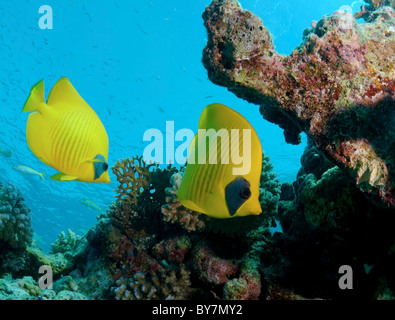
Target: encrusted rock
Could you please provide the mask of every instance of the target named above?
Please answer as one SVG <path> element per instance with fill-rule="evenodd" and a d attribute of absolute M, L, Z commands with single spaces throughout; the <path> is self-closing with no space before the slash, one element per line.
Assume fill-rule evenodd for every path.
<path fill-rule="evenodd" d="M 274 48 L 271 35 L 260 19 L 248 10 L 243 10 L 236 0 L 215 0 L 205 10 L 203 17 L 208 33 L 208 42 L 203 54 L 203 61 L 211 81 L 227 88 L 238 96 L 252 103 L 258 104 L 263 117 L 284 129 L 287 143 L 299 143 L 299 132 L 304 131 L 326 157 L 349 175 L 360 189 L 384 206 L 395 206 L 395 40 L 395 11 L 391 6 L 380 7 L 370 15 L 370 23 L 358 23 L 350 13 L 339 11 L 324 17 L 305 33 L 303 43 L 288 56 L 279 55 Z"/>

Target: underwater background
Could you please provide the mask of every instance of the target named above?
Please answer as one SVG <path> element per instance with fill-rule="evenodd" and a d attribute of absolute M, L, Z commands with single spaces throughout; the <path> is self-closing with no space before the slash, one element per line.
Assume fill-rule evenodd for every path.
<path fill-rule="evenodd" d="M 105 211 L 115 199 L 113 190 L 117 188 L 116 178 L 110 170 L 111 184 L 72 182 L 57 182 L 48 178 L 57 171 L 39 161 L 28 148 L 25 136 L 27 115 L 21 112 L 33 84 L 44 78 L 46 97 L 56 81 L 66 75 L 80 94 L 97 113 L 105 126 L 109 137 L 109 167 L 120 159 L 142 154 L 149 142 L 143 141 L 144 132 L 151 128 L 160 129 L 165 136 L 166 121 L 174 121 L 175 130 L 188 128 L 196 132 L 198 119 L 205 106 L 214 102 L 222 103 L 236 110 L 246 117 L 258 133 L 264 152 L 269 155 L 280 182 L 294 181 L 300 166 L 300 158 L 306 145 L 305 134 L 300 145 L 285 144 L 282 129 L 262 119 L 258 107 L 238 98 L 224 88 L 216 85 L 208 80 L 206 71 L 202 64 L 202 51 L 208 39 L 201 16 L 204 9 L 211 1 L 187 1 L 183 0 L 165 1 L 106 1 L 99 4 L 95 1 L 55 1 L 18 0 L 0 2 L 0 62 L 0 149 L 11 151 L 11 156 L 0 155 L 0 181 L 11 181 L 20 188 L 31 211 L 31 222 L 35 238 L 42 249 L 48 251 L 60 232 L 70 229 L 80 235 L 84 235 L 96 222 L 96 217 L 100 212 L 80 204 L 79 199 L 89 199 Z M 338 9 L 343 5 L 348 5 L 354 10 L 358 10 L 363 1 L 287 0 L 272 1 L 266 0 L 244 0 L 241 5 L 262 18 L 265 25 L 272 33 L 275 47 L 280 54 L 288 55 L 301 42 L 303 30 L 315 20 Z M 53 30 L 41 30 L 38 25 L 39 17 L 38 8 L 45 3 L 53 8 Z M 27 175 L 12 169 L 16 165 L 25 165 L 45 174 L 45 181 L 38 176 Z"/>
<path fill-rule="evenodd" d="M 395 0 L 321 1 L 241 1 L 234 0 L 180 1 L 74 1 L 20 1 L 0 3 L 0 283 L 0 300 L 209 300 L 314 300 L 349 299 L 395 300 L 395 140 Z M 106 138 L 95 146 L 95 157 L 86 161 L 82 153 L 71 147 L 74 138 L 66 124 L 53 130 L 55 158 L 67 151 L 72 159 L 62 157 L 62 164 L 76 159 L 94 163 L 94 173 L 108 182 L 107 169 L 112 183 L 59 182 L 49 178 L 57 172 L 37 159 L 46 152 L 31 152 L 26 141 L 27 111 L 43 108 L 41 79 L 45 81 L 45 96 L 61 77 L 67 77 L 84 100 L 96 111 L 108 134 L 109 142 L 108 160 Z M 173 156 L 171 145 L 161 145 L 164 157 L 159 165 L 141 161 L 153 143 L 143 137 L 159 130 L 165 143 L 171 136 L 167 122 L 173 123 L 175 132 L 185 128 L 196 133 L 201 113 L 204 119 L 199 126 L 250 128 L 238 114 L 244 115 L 258 134 L 263 150 L 263 158 L 253 135 L 253 167 L 250 173 L 229 177 L 230 166 L 168 164 Z M 73 121 L 73 129 L 84 119 L 84 130 L 97 128 L 95 143 L 103 131 L 92 121 L 65 107 L 67 124 Z M 42 5 L 53 10 L 53 29 L 42 29 Z M 59 170 L 88 182 L 93 178 L 58 166 Z M 29 143 L 32 148 L 33 129 L 37 116 L 29 119 Z M 52 107 L 57 105 L 55 92 L 48 103 Z M 68 81 L 62 81 L 58 88 L 67 89 Z M 174 142 L 174 149 L 187 143 Z M 206 192 L 211 186 L 220 192 Z M 83 106 L 76 101 L 72 107 Z"/>

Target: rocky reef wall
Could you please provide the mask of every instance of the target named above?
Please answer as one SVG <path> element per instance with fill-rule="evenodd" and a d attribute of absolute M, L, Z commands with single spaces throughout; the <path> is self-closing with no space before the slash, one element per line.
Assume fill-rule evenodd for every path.
<path fill-rule="evenodd" d="M 287 142 L 296 144 L 300 142 L 299 134 L 303 131 L 324 154 L 353 180 L 357 187 L 373 200 L 384 206 L 395 207 L 395 137 L 395 31 L 395 13 L 392 1 L 370 1 L 374 10 L 365 15 L 367 23 L 359 23 L 350 13 L 338 11 L 321 19 L 305 30 L 302 43 L 288 57 L 278 54 L 273 45 L 272 37 L 260 18 L 247 10 L 243 10 L 239 2 L 234 0 L 215 0 L 206 9 L 203 16 L 208 35 L 207 45 L 203 52 L 203 62 L 211 81 L 227 88 L 238 96 L 259 106 L 263 117 L 284 129 L 284 135 Z"/>

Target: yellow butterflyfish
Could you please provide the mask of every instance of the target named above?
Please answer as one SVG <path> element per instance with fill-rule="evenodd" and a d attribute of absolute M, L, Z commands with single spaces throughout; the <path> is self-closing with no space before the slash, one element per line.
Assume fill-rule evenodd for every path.
<path fill-rule="evenodd" d="M 224 105 L 216 103 L 207 106 L 201 114 L 198 125 L 198 132 L 191 143 L 188 161 L 183 179 L 177 193 L 180 203 L 187 208 L 217 218 L 227 218 L 261 214 L 262 210 L 259 201 L 259 186 L 262 167 L 262 149 L 260 141 L 256 132 L 249 122 L 239 113 Z"/>
<path fill-rule="evenodd" d="M 76 180 L 86 182 L 99 182 L 110 183 L 107 164 L 109 143 L 105 128 L 95 112 L 78 93 L 67 78 L 64 77 L 57 81 L 50 92 L 46 103 L 44 92 L 44 80 L 40 81 L 34 85 L 22 111 L 27 112 L 32 112 L 28 117 L 26 129 L 26 138 L 29 148 L 38 159 L 60 172 L 50 177 L 54 180 L 61 181 L 69 181 Z"/>

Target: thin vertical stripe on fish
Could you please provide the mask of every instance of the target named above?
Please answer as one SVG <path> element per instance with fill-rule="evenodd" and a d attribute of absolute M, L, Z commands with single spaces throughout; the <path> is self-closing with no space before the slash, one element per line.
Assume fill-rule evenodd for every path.
<path fill-rule="evenodd" d="M 227 218 L 250 215 L 258 215 L 262 211 L 259 201 L 259 185 L 262 168 L 262 148 L 257 134 L 248 121 L 241 115 L 235 111 L 221 104 L 211 104 L 204 109 L 199 120 L 198 129 L 204 129 L 207 134 L 203 136 L 196 135 L 190 146 L 190 155 L 183 179 L 177 195 L 182 205 L 192 210 L 200 212 L 216 218 Z M 242 164 L 234 163 L 233 152 L 243 160 Z M 246 172 L 238 174 L 236 169 L 241 167 L 248 163 Z M 206 152 L 205 157 L 201 156 L 205 163 L 199 163 L 199 151 Z M 238 132 L 238 139 L 232 139 L 232 130 Z M 249 147 L 250 151 L 244 149 L 246 143 L 250 143 Z M 216 139 L 217 144 L 213 143 Z"/>
<path fill-rule="evenodd" d="M 44 163 L 61 172 L 50 177 L 58 181 L 69 181 L 76 180 L 86 182 L 110 182 L 108 171 L 108 151 L 109 145 L 107 133 L 101 121 L 95 112 L 83 99 L 78 93 L 67 78 L 63 77 L 53 86 L 46 103 L 44 95 L 44 84 L 43 79 L 33 87 L 22 111 L 27 112 L 32 112 L 28 117 L 26 129 L 26 140 L 31 151 Z"/>

